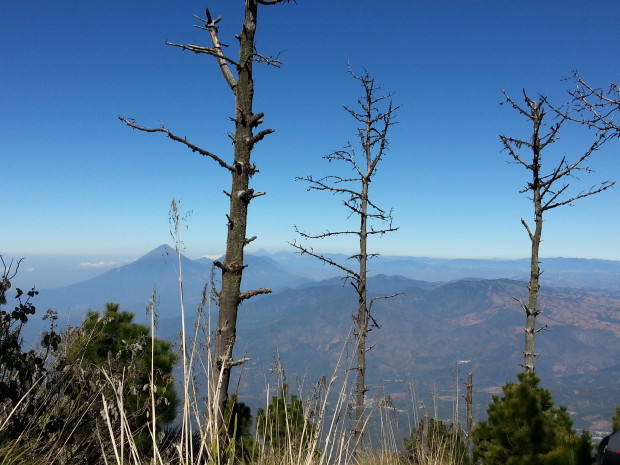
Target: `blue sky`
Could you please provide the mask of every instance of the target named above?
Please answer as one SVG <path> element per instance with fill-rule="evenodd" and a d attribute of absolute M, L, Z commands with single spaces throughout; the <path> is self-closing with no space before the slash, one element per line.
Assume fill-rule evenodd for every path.
<path fill-rule="evenodd" d="M 252 202 L 248 234 L 258 236 L 251 249 L 283 250 L 296 238 L 293 225 L 308 232 L 341 229 L 349 224 L 337 197 L 307 192 L 296 176 L 333 174 L 337 168 L 320 158 L 354 140 L 356 128 L 341 106 L 355 104 L 361 87 L 347 75 L 347 62 L 359 73 L 364 66 L 401 107 L 390 137 L 390 149 L 372 185 L 375 202 L 393 211 L 397 233 L 375 239 L 370 248 L 384 254 L 440 257 L 521 258 L 529 255 L 529 240 L 519 218 L 531 219 L 531 203 L 520 193 L 528 175 L 521 167 L 507 163 L 498 134 L 527 138 L 531 129 L 512 109 L 500 105 L 503 88 L 518 100 L 523 87 L 533 96 L 542 93 L 561 104 L 571 84 L 561 80 L 575 70 L 597 87 L 619 81 L 618 22 L 620 3 L 612 1 L 492 1 L 300 0 L 296 3 L 260 9 L 257 46 L 261 54 L 281 54 L 282 69 L 256 65 L 255 111 L 265 111 L 265 126 L 277 130 L 257 146 L 253 158 L 261 172 L 253 178 L 253 187 L 268 194 Z M 122 125 L 116 115 L 132 117 L 148 127 L 160 124 L 230 161 L 233 149 L 226 134 L 232 129 L 233 100 L 212 58 L 164 45 L 164 41 L 208 45 L 208 34 L 194 27 L 207 4 L 204 0 L 60 1 L 3 0 L 0 4 L 0 159 L 2 178 L 0 252 L 6 256 L 81 255 L 107 260 L 137 257 L 170 240 L 168 212 L 171 199 L 180 199 L 181 212 L 192 211 L 183 234 L 187 256 L 216 255 L 224 252 L 228 173 L 159 134 L 144 134 Z M 620 260 L 620 187 L 547 213 L 542 255 Z M 602 180 L 620 178 L 620 144 L 614 143 L 595 154 L 590 165 L 596 172 L 573 182 L 577 193 Z M 234 54 L 235 35 L 240 29 L 243 1 L 209 0 L 213 16 L 221 16 L 220 37 Z M 592 134 L 568 125 L 548 158 L 550 167 L 560 155 L 576 156 L 589 144 Z M 312 244 L 318 250 L 349 253 L 357 246 L 350 239 Z"/>

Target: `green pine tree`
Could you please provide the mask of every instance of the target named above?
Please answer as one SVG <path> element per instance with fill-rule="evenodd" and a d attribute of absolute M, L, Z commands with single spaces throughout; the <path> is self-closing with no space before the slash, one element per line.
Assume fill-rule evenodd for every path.
<path fill-rule="evenodd" d="M 251 432 L 252 418 L 251 409 L 242 402 L 237 402 L 237 393 L 232 393 L 229 397 L 223 416 L 224 418 L 224 425 L 228 428 L 227 435 L 231 440 L 230 448 L 233 455 L 247 463 L 249 463 L 254 451 L 254 438 Z"/>
<path fill-rule="evenodd" d="M 89 312 L 82 326 L 69 333 L 66 350 L 68 364 L 81 367 L 90 373 L 92 385 L 107 392 L 107 399 L 114 399 L 102 370 L 113 378 L 123 379 L 124 387 L 124 409 L 137 445 L 146 447 L 150 445 L 150 434 L 147 427 L 152 421 L 151 385 L 155 386 L 155 409 L 157 430 L 159 430 L 174 421 L 178 402 L 172 372 L 173 367 L 178 357 L 172 350 L 171 343 L 155 338 L 152 343 L 148 327 L 133 322 L 134 313 L 119 310 L 119 304 L 108 302 L 102 315 L 97 312 Z"/>
<path fill-rule="evenodd" d="M 554 408 L 551 394 L 548 390 L 538 386 L 540 379 L 533 373 L 520 373 L 518 377 L 519 383 L 507 383 L 503 388 L 503 397 L 495 396 L 487 411 L 488 419 L 478 424 L 472 433 L 474 445 L 474 461 L 489 465 L 588 465 L 592 463 L 592 458 L 589 433 L 585 432 L 578 436 L 572 428 L 572 422 L 565 407 Z"/>
<path fill-rule="evenodd" d="M 265 442 L 265 444 L 276 450 L 286 447 L 292 444 L 296 447 L 308 444 L 312 436 L 313 431 L 313 427 L 310 422 L 306 419 L 304 412 L 302 399 L 293 394 L 289 396 L 289 388 L 287 384 L 283 384 L 281 388 L 278 396 L 273 396 L 272 401 L 265 409 L 259 408 L 257 411 L 257 433 Z"/>
<path fill-rule="evenodd" d="M 616 407 L 616 413 L 612 418 L 612 431 L 616 431 L 620 430 L 620 407 Z"/>

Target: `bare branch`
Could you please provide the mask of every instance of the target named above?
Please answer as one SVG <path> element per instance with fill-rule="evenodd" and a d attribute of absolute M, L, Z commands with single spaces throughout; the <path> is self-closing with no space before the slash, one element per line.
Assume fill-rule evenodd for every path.
<path fill-rule="evenodd" d="M 552 193 L 552 197 L 546 202 L 542 205 L 541 211 L 544 211 L 549 209 L 552 208 L 553 202 L 558 198 L 568 189 L 569 185 L 570 184 L 565 184 L 565 185 L 561 187 L 558 191 L 554 192 L 549 190 L 544 190 L 544 194 L 551 192 Z M 541 195 L 541 199 L 544 198 L 544 195 Z"/>
<path fill-rule="evenodd" d="M 251 360 L 250 358 L 245 357 L 245 358 L 234 361 L 227 362 L 226 364 L 228 367 L 232 367 L 241 365 Z"/>
<path fill-rule="evenodd" d="M 310 176 L 308 177 L 296 177 L 295 180 L 307 181 L 310 185 L 307 190 L 314 190 L 329 191 L 335 193 L 344 193 L 349 194 L 353 196 L 360 196 L 360 193 L 351 189 L 343 188 L 339 188 L 326 183 L 325 180 L 330 179 L 335 179 L 335 182 L 347 182 L 351 180 L 340 178 L 336 176 L 327 176 L 319 180 L 314 179 Z"/>
<path fill-rule="evenodd" d="M 563 164 L 564 168 L 556 171 L 552 176 L 549 175 L 541 177 L 542 180 L 550 179 L 550 181 L 544 181 L 548 183 L 551 183 L 559 179 L 570 175 L 574 171 L 580 170 L 591 171 L 586 167 L 581 167 L 581 164 L 590 157 L 593 153 L 599 149 L 602 141 L 603 135 L 599 135 L 596 141 L 574 162 L 570 164 L 566 163 L 565 158 L 562 158 L 561 167 Z"/>
<path fill-rule="evenodd" d="M 252 147 L 253 145 L 261 140 L 267 135 L 276 132 L 272 129 L 266 129 L 261 131 L 252 137 L 251 142 Z"/>
<path fill-rule="evenodd" d="M 256 295 L 264 294 L 268 294 L 272 292 L 272 290 L 267 288 L 258 288 L 260 289 L 256 289 L 240 293 L 239 295 L 239 299 L 241 300 L 245 300 L 250 298 Z"/>
<path fill-rule="evenodd" d="M 279 68 L 282 66 L 282 62 L 277 58 L 275 58 L 268 56 L 263 55 L 255 52 L 251 57 L 251 60 L 257 63 L 264 63 L 270 66 L 275 66 L 273 67 Z"/>
<path fill-rule="evenodd" d="M 559 202 L 549 205 L 547 203 L 543 209 L 548 210 L 560 206 L 570 204 L 579 199 L 587 197 L 604 191 L 614 186 L 616 182 L 608 181 L 604 181 L 600 187 L 596 189 L 592 188 L 587 192 L 576 196 L 561 202 Z"/>
<path fill-rule="evenodd" d="M 215 56 L 223 76 L 225 80 L 233 91 L 235 90 L 237 82 L 233 76 L 228 64 L 229 62 L 234 63 L 238 70 L 240 66 L 240 63 L 235 63 L 234 61 L 230 61 L 222 52 L 222 46 L 219 40 L 218 31 L 216 25 L 219 20 L 219 18 L 213 21 L 210 16 L 208 8 L 206 12 L 208 16 L 208 21 L 204 22 L 205 26 L 209 32 L 214 49 L 216 53 Z"/>
<path fill-rule="evenodd" d="M 256 1 L 258 4 L 267 5 L 273 5 L 286 2 L 287 3 L 289 3 L 291 0 L 256 0 Z M 294 0 L 292 0 L 292 1 L 296 1 Z"/>
<path fill-rule="evenodd" d="M 372 326 L 367 330 L 369 331 L 374 327 L 378 328 L 376 329 L 381 329 L 381 327 L 374 317 L 372 315 L 369 311 L 368 314 L 368 318 L 371 320 L 372 324 Z M 373 348 L 375 344 L 372 345 L 366 349 L 365 348 L 366 352 L 367 352 Z"/>
<path fill-rule="evenodd" d="M 259 112 L 251 116 L 251 117 L 248 122 L 249 122 L 249 126 L 252 128 L 262 124 L 263 120 L 264 114 L 263 112 Z"/>
<path fill-rule="evenodd" d="M 24 258 L 21 258 L 16 261 L 11 260 L 7 266 L 3 256 L 0 253 L 0 260 L 3 266 L 3 271 L 2 278 L 9 280 L 13 279 L 18 273 L 19 268 Z"/>
<path fill-rule="evenodd" d="M 391 299 L 397 296 L 403 295 L 404 297 L 405 293 L 403 292 L 397 292 L 392 294 L 383 296 L 375 297 L 370 300 L 369 305 L 369 311 L 371 310 L 374 303 L 375 302 L 379 300 Z"/>
<path fill-rule="evenodd" d="M 527 307 L 522 301 L 522 300 L 513 296 L 512 299 L 518 302 L 519 304 L 526 313 L 528 313 L 528 311 Z"/>
<path fill-rule="evenodd" d="M 166 45 L 177 47 L 183 50 L 190 51 L 199 54 L 205 54 L 210 55 L 216 57 L 218 61 L 222 60 L 231 64 L 238 68 L 239 64 L 235 60 L 229 57 L 222 54 L 221 50 L 212 47 L 208 47 L 192 44 L 187 44 L 187 45 L 170 42 L 166 42 L 165 41 Z"/>
<path fill-rule="evenodd" d="M 516 153 L 512 147 L 513 143 L 519 150 L 523 146 L 532 146 L 529 143 L 521 140 L 505 137 L 507 136 L 499 135 L 500 138 L 504 146 L 504 149 L 508 151 L 510 155 L 514 158 L 516 162 L 524 166 L 525 168 L 530 169 L 532 168 L 532 165 L 527 163 Z"/>
<path fill-rule="evenodd" d="M 141 131 L 153 133 L 157 132 L 161 132 L 165 134 L 171 139 L 185 145 L 193 151 L 210 158 L 217 162 L 222 167 L 232 172 L 233 168 L 216 155 L 201 148 L 176 135 L 164 127 L 158 128 L 147 128 L 137 124 L 134 119 L 128 119 L 118 115 L 119 120 L 120 120 L 129 126 L 133 128 Z"/>
<path fill-rule="evenodd" d="M 531 117 L 530 112 L 525 110 L 512 99 L 505 90 L 502 90 L 502 92 L 505 97 L 505 101 L 500 103 L 500 105 L 503 105 L 504 103 L 508 103 L 521 114 L 527 118 L 527 119 L 531 119 Z M 525 94 L 525 100 L 528 105 L 528 107 L 531 102 L 531 100 Z"/>
<path fill-rule="evenodd" d="M 295 225 L 294 227 L 296 232 L 301 236 L 307 239 L 323 239 L 331 236 L 344 235 L 358 235 L 361 233 L 358 231 L 341 231 L 327 232 L 319 234 L 315 234 L 315 235 L 302 232 Z"/>
<path fill-rule="evenodd" d="M 299 250 L 301 255 L 306 254 L 316 258 L 328 264 L 340 269 L 355 279 L 359 279 L 359 274 L 348 268 L 321 254 L 315 253 L 312 248 L 308 248 L 296 243 L 297 242 L 290 243 L 289 241 L 289 245 Z"/>
<path fill-rule="evenodd" d="M 570 120 L 596 130 L 598 134 L 603 136 L 603 142 L 620 136 L 620 125 L 616 122 L 615 117 L 620 109 L 620 86 L 616 83 L 611 83 L 607 90 L 590 86 L 575 70 L 570 78 L 565 79 L 575 81 L 575 90 L 569 91 L 570 101 L 562 107 L 551 107 L 557 114 Z"/>
<path fill-rule="evenodd" d="M 383 235 L 389 232 L 394 232 L 398 230 L 399 228 L 397 227 L 395 228 L 390 228 L 378 230 L 374 230 L 374 229 L 367 232 L 367 234 L 376 234 Z"/>

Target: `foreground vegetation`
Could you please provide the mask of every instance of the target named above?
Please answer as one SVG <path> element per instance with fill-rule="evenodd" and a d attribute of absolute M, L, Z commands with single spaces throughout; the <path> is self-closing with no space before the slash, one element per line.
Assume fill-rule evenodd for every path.
<path fill-rule="evenodd" d="M 456 423 L 426 417 L 417 422 L 402 445 L 396 442 L 387 425 L 381 429 L 381 443 L 371 446 L 365 442 L 356 452 L 349 405 L 354 389 L 348 383 L 348 368 L 343 357 L 335 372 L 297 395 L 290 392 L 283 367 L 277 361 L 273 367 L 279 381 L 277 390 L 253 418 L 250 409 L 231 395 L 222 417 L 222 429 L 215 435 L 209 433 L 213 425 L 196 379 L 208 374 L 209 341 L 198 344 L 200 337 L 209 337 L 198 329 L 188 341 L 187 377 L 174 383 L 171 367 L 180 360 L 170 343 L 156 339 L 149 328 L 133 323 L 133 313 L 121 311 L 118 304 L 108 304 L 102 313 L 90 312 L 82 325 L 58 332 L 54 312 L 45 313 L 51 328 L 42 334 L 38 349 L 22 349 L 22 330 L 36 311 L 33 301 L 39 292 L 12 290 L 10 282 L 17 268 L 5 265 L 0 296 L 0 464 L 175 464 L 179 463 L 316 464 L 330 463 L 393 464 L 593 464 L 593 446 L 587 431 L 577 435 L 565 407 L 554 408 L 550 392 L 540 387 L 538 378 L 530 373 L 520 374 L 517 382 L 508 383 L 488 407 L 487 419 L 475 425 L 470 438 Z M 392 406 L 387 398 L 372 413 L 382 420 Z M 619 408 L 613 424 L 620 424 Z"/>

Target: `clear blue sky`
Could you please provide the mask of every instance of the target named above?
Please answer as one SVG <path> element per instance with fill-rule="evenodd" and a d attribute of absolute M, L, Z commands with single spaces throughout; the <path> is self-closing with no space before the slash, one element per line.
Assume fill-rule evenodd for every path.
<path fill-rule="evenodd" d="M 277 131 L 258 145 L 253 158 L 261 172 L 253 178 L 253 187 L 268 194 L 252 202 L 248 233 L 259 237 L 251 247 L 275 251 L 288 248 L 287 242 L 296 239 L 293 224 L 309 232 L 342 228 L 346 214 L 335 197 L 307 192 L 296 176 L 331 174 L 336 167 L 320 158 L 354 140 L 355 127 L 341 106 L 354 104 L 361 89 L 347 74 L 347 62 L 356 72 L 365 67 L 402 108 L 390 137 L 391 147 L 372 185 L 375 202 L 393 211 L 398 232 L 373 241 L 371 249 L 389 255 L 517 258 L 529 255 L 529 241 L 519 218 L 531 219 L 531 203 L 518 192 L 526 183 L 526 172 L 502 153 L 498 134 L 528 138 L 530 127 L 509 108 L 500 105 L 502 88 L 518 99 L 523 87 L 533 96 L 541 92 L 562 103 L 571 84 L 561 81 L 575 69 L 596 86 L 619 81 L 618 1 L 504 1 L 300 0 L 291 4 L 260 8 L 257 40 L 261 54 L 281 54 L 282 69 L 257 65 L 255 111 L 265 111 L 265 126 Z M 170 240 L 168 214 L 171 198 L 181 199 L 180 210 L 193 212 L 182 234 L 190 257 L 223 253 L 229 173 L 160 134 L 147 134 L 129 129 L 116 116 L 132 117 L 148 127 L 160 124 L 230 161 L 233 149 L 226 134 L 232 129 L 233 100 L 212 58 L 164 45 L 164 41 L 208 45 L 208 34 L 196 28 L 192 14 L 204 15 L 205 0 L 1 1 L 0 8 L 0 168 L 2 175 L 0 252 L 9 257 L 45 254 L 137 257 Z M 620 187 L 547 214 L 542 255 L 620 259 Z M 620 146 L 616 143 L 595 154 L 590 165 L 596 173 L 573 181 L 579 191 L 600 180 L 620 178 Z M 233 50 L 241 23 L 242 0 L 209 0 L 213 16 L 222 16 L 220 38 Z M 579 155 L 592 135 L 567 126 L 557 150 L 549 157 Z M 322 251 L 352 252 L 355 242 L 325 242 L 312 244 Z"/>

